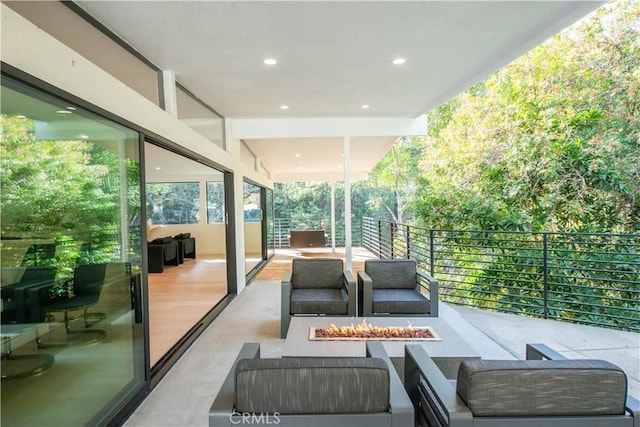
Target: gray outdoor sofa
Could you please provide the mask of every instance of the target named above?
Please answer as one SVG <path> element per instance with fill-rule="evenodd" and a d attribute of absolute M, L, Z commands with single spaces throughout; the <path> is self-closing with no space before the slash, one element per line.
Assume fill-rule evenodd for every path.
<path fill-rule="evenodd" d="M 376 427 L 380 426 L 409 427 L 414 425 L 414 408 L 393 365 L 380 342 L 368 342 L 367 347 L 367 357 L 335 358 L 299 358 L 261 359 L 259 343 L 245 343 L 209 410 L 209 427 L 232 426 L 240 424 L 272 424 L 285 427 L 347 426 L 354 427 Z"/>
<path fill-rule="evenodd" d="M 468 360 L 461 363 L 455 385 L 446 379 L 424 349 L 418 345 L 406 345 L 405 350 L 405 387 L 416 409 L 416 425 L 434 427 L 622 427 L 640 427 L 640 403 L 627 394 L 627 379 L 625 373 L 614 364 L 601 360 L 567 359 L 543 344 L 529 344 L 527 348 L 527 360 Z"/>
<path fill-rule="evenodd" d="M 356 316 L 356 282 L 351 272 L 343 270 L 343 261 L 339 259 L 293 259 L 292 264 L 292 269 L 286 272 L 281 283 L 281 338 L 286 338 L 291 318 L 295 315 L 303 315 Z"/>

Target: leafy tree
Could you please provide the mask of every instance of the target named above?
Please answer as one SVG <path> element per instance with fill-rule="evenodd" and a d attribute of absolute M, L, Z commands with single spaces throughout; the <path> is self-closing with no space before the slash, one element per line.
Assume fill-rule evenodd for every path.
<path fill-rule="evenodd" d="M 420 223 L 429 227 L 475 229 L 589 231 L 631 232 L 639 230 L 640 160 L 640 74 L 640 4 L 636 0 L 610 3 L 588 20 L 563 32 L 430 114 L 431 127 L 420 166 L 422 170 L 416 210 Z"/>
<path fill-rule="evenodd" d="M 412 202 L 416 189 L 416 177 L 420 175 L 418 164 L 423 143 L 422 139 L 414 137 L 410 138 L 406 137 L 399 140 L 375 167 L 371 173 L 367 182 L 371 192 L 370 205 L 372 209 L 381 207 L 385 209 L 391 219 L 397 223 L 411 222 L 412 216 Z"/>
<path fill-rule="evenodd" d="M 200 202 L 200 197 L 199 184 L 196 182 L 188 182 L 184 183 L 150 183 L 146 185 L 147 211 L 147 216 L 152 224 L 194 224 L 199 222 Z"/>
<path fill-rule="evenodd" d="M 108 167 L 104 164 L 91 164 L 93 145 L 84 141 L 63 141 L 35 140 L 35 128 L 32 120 L 2 115 L 2 131 L 3 137 L 0 157 L 2 196 L 2 221 L 3 235 L 53 236 L 60 233 L 66 233 L 79 227 L 86 228 L 98 227 L 112 222 L 118 208 L 110 194 L 104 191 L 105 180 L 109 175 Z"/>
<path fill-rule="evenodd" d="M 19 249 L 21 242 L 52 242 L 58 247 L 56 258 L 48 262 L 59 265 L 58 274 L 67 276 L 76 262 L 99 262 L 113 259 L 121 249 L 118 236 L 113 235 L 120 226 L 121 208 L 121 164 L 117 154 L 86 141 L 35 140 L 35 122 L 31 119 L 2 115 L 2 142 L 0 149 L 1 218 L 3 243 L 3 265 L 19 265 L 25 248 Z M 139 163 L 128 159 L 125 166 L 130 210 L 129 219 L 131 225 L 139 225 Z M 136 247 L 134 240 L 129 247 Z M 133 240 L 140 237 L 131 235 Z"/>

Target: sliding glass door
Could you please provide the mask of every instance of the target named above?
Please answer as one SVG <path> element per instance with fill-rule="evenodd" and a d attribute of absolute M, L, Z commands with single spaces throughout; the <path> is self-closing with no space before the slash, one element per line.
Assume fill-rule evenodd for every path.
<path fill-rule="evenodd" d="M 275 231 L 274 208 L 274 204 L 273 189 L 264 189 L 265 197 L 265 211 L 266 245 L 266 255 L 268 259 L 275 254 Z"/>
<path fill-rule="evenodd" d="M 151 366 L 155 365 L 228 293 L 227 278 L 226 223 L 224 173 L 148 142 L 145 144 L 146 206 L 146 225 L 149 269 L 148 282 L 150 347 Z"/>
<path fill-rule="evenodd" d="M 261 187 L 245 180 L 244 185 L 244 220 L 245 242 L 245 273 L 248 274 L 264 259 L 263 250 L 263 220 L 264 216 L 262 198 L 262 192 Z"/>
<path fill-rule="evenodd" d="M 2 149 L 0 159 L 1 180 L 0 203 L 2 229 L 0 244 L 2 362 L 1 425 L 70 426 L 97 425 L 120 410 L 145 383 L 143 318 L 139 296 L 142 261 L 140 198 L 141 179 L 139 133 L 4 76 L 1 89 Z"/>

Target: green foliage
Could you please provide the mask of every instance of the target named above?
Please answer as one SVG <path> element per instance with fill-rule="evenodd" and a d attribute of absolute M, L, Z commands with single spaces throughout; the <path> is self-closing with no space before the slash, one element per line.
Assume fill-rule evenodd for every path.
<path fill-rule="evenodd" d="M 420 224 L 430 227 L 471 229 L 634 232 L 640 230 L 640 47 L 640 4 L 636 1 L 611 2 L 588 20 L 563 32 L 430 114 L 429 134 L 422 157 L 416 212 Z"/>
<path fill-rule="evenodd" d="M 637 299 L 640 291 L 638 241 L 640 224 L 640 1 L 622 0 L 609 3 L 588 19 L 558 35 L 429 114 L 429 130 L 414 179 L 417 186 L 406 193 L 414 193 L 414 223 L 442 234 L 435 243 L 435 274 L 443 285 L 443 300 L 521 314 L 543 316 L 545 278 L 549 292 L 549 317 L 636 330 L 639 317 Z M 570 235 L 566 243 L 555 234 L 548 253 L 549 269 L 544 273 L 542 234 L 515 234 L 506 240 L 492 231 L 480 233 L 471 230 L 609 233 L 637 233 L 620 236 L 613 234 Z M 394 165 L 388 160 L 379 166 L 391 174 Z M 468 235 L 445 230 L 470 230 Z"/>
<path fill-rule="evenodd" d="M 373 169 L 366 180 L 353 182 L 351 188 L 351 202 L 352 218 L 359 219 L 366 217 L 384 218 L 399 222 L 410 222 L 413 216 L 413 201 L 417 185 L 416 177 L 420 174 L 418 166 L 423 144 L 421 138 L 404 138 L 397 142 Z M 308 225 L 313 226 L 311 218 L 329 218 L 331 214 L 331 184 L 326 182 L 298 182 L 294 183 L 276 183 L 274 186 L 275 218 L 288 218 L 307 219 Z M 338 181 L 335 186 L 336 220 L 342 226 L 344 214 L 344 184 Z"/>
<path fill-rule="evenodd" d="M 371 209 L 385 209 L 387 216 L 397 223 L 407 223 L 413 220 L 413 206 L 412 202 L 415 198 L 417 183 L 416 177 L 420 176 L 419 164 L 420 154 L 423 149 L 423 138 L 411 137 L 413 138 L 403 138 L 394 144 L 372 171 L 365 185 L 371 189 L 371 194 L 369 198 L 369 205 Z"/>
<path fill-rule="evenodd" d="M 298 183 L 274 183 L 274 202 L 275 218 L 286 218 L 284 219 L 297 218 L 307 224 L 311 228 L 316 228 L 313 219 L 318 218 L 329 218 L 331 214 L 331 193 L 330 184 L 325 182 L 302 182 Z M 336 209 L 344 207 L 343 199 L 339 199 L 336 194 Z"/>
<path fill-rule="evenodd" d="M 126 183 L 121 183 L 121 164 L 118 155 L 103 147 L 81 140 L 66 141 L 35 139 L 35 123 L 32 119 L 2 115 L 2 142 L 0 149 L 1 222 L 3 266 L 28 265 L 31 261 L 23 257 L 28 245 L 53 244 L 57 247 L 55 258 L 48 261 L 47 265 L 57 265 L 59 277 L 69 277 L 77 262 L 104 262 L 117 257 L 121 247 L 116 230 L 120 229 L 121 207 L 121 185 L 127 186 L 130 209 L 128 213 L 130 225 L 139 225 L 139 163 L 128 159 L 126 165 Z M 139 236 L 130 235 L 132 240 L 138 239 L 139 248 Z"/>
<path fill-rule="evenodd" d="M 198 217 L 200 210 L 200 190 L 198 182 L 186 182 L 182 183 L 150 183 L 146 185 L 147 213 L 147 217 L 151 224 L 195 224 L 199 221 Z"/>
<path fill-rule="evenodd" d="M 296 183 L 274 183 L 274 205 L 276 218 L 329 218 L 331 214 L 331 184 L 326 182 L 300 182 Z M 351 191 L 352 217 L 361 218 L 365 216 L 377 216 L 382 210 L 371 209 L 374 205 L 370 203 L 374 190 L 367 182 L 361 181 L 352 184 Z M 342 221 L 344 216 L 344 184 L 338 181 L 335 186 L 336 221 Z"/>
<path fill-rule="evenodd" d="M 0 153 L 2 200 L 2 209 L 1 216 L 4 235 L 16 234 L 21 235 L 53 235 L 66 232 L 79 226 L 97 226 L 107 220 L 111 221 L 118 208 L 110 194 L 104 191 L 104 185 L 110 184 L 108 167 L 103 164 L 90 164 L 92 153 L 92 144 L 82 141 L 62 141 L 34 140 L 33 121 L 26 119 L 2 116 L 2 127 L 3 141 Z"/>

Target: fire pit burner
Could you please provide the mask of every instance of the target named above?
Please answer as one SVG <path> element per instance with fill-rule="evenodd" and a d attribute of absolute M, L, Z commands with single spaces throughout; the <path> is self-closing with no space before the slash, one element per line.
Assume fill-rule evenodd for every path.
<path fill-rule="evenodd" d="M 375 326 L 364 321 L 355 327 L 352 323 L 350 326 L 337 326 L 333 324 L 329 327 L 323 328 L 310 327 L 309 340 L 423 340 L 440 341 L 439 337 L 431 327 L 414 327 L 409 323 L 407 327 Z"/>

